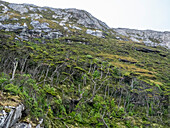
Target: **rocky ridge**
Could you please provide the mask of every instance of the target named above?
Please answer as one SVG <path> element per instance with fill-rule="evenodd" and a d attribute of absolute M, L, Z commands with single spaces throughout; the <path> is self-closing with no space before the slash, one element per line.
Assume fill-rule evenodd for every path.
<path fill-rule="evenodd" d="M 42 38 L 48 39 L 57 38 L 71 35 L 76 32 L 80 34 L 81 33 L 88 34 L 102 38 L 105 38 L 109 34 L 115 35 L 117 39 L 122 40 L 122 35 L 125 41 L 131 41 L 143 43 L 149 46 L 162 46 L 170 49 L 170 32 L 161 32 L 149 30 L 140 30 L 121 28 L 114 28 L 112 29 L 103 22 L 99 20 L 86 11 L 82 10 L 74 9 L 59 9 L 47 7 L 40 7 L 30 4 L 17 4 L 0 1 L 0 30 L 9 31 L 15 31 L 17 34 L 16 39 L 22 39 L 27 40 L 30 38 L 39 38 L 44 37 Z"/>
<path fill-rule="evenodd" d="M 165 47 L 170 48 L 170 32 L 162 32 L 150 30 L 137 30 L 133 29 L 121 28 L 114 28 L 113 30 L 115 31 L 117 35 L 122 35 L 127 37 L 133 41 L 136 42 L 142 42 L 146 44 L 147 46 L 151 46 L 155 47 L 156 46 L 161 46 Z"/>
<path fill-rule="evenodd" d="M 66 36 L 66 34 L 64 35 L 64 31 L 67 31 L 67 34 L 72 34 L 72 30 L 71 32 L 70 29 L 80 31 L 84 31 L 85 33 L 100 37 L 103 37 L 102 32 L 103 31 L 107 31 L 109 28 L 105 23 L 92 16 L 91 14 L 83 10 L 73 9 L 58 9 L 47 7 L 39 7 L 34 5 L 26 4 L 11 4 L 4 2 L 1 1 L 0 8 L 1 8 L 0 19 L 1 23 L 0 24 L 0 30 L 11 31 L 20 31 L 18 37 L 23 39 L 27 39 L 32 36 L 35 37 L 53 38 L 57 38 L 63 36 Z M 82 30 L 82 28 L 89 28 L 86 33 L 86 29 Z"/>

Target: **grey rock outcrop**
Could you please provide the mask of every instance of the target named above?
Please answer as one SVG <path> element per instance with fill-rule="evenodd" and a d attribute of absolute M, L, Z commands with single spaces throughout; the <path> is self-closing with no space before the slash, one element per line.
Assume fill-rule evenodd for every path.
<path fill-rule="evenodd" d="M 81 28 L 73 25 L 69 25 L 70 28 L 78 30 L 83 30 Z"/>
<path fill-rule="evenodd" d="M 3 4 L 0 4 L 0 8 L 1 6 L 3 11 L 1 12 L 4 13 L 8 12 L 9 8 L 8 10 L 8 7 Z"/>
<path fill-rule="evenodd" d="M 12 9 L 21 13 L 21 14 L 26 13 L 28 13 L 28 9 L 23 5 L 19 4 L 9 4 L 8 6 Z"/>
<path fill-rule="evenodd" d="M 73 9 L 67 9 L 65 10 L 67 13 L 71 13 L 72 14 L 71 17 L 77 19 L 77 23 L 81 25 L 85 25 L 83 26 L 88 27 L 96 29 L 99 29 L 106 30 L 110 28 L 103 22 L 94 17 L 89 13 L 83 10 Z"/>
<path fill-rule="evenodd" d="M 52 30 L 49 26 L 48 28 L 49 24 L 45 22 L 44 23 L 40 23 L 39 21 L 32 20 L 30 24 L 34 27 L 34 31 L 41 32 L 42 31 L 46 32 L 50 32 Z"/>
<path fill-rule="evenodd" d="M 11 127 L 20 119 L 22 115 L 22 111 L 25 109 L 23 104 L 18 105 L 17 107 L 5 106 L 5 109 L 9 109 L 11 111 L 7 113 L 7 112 L 4 111 L 6 110 L 2 110 L 0 113 L 1 117 L 0 115 L 0 128 L 7 128 Z"/>
<path fill-rule="evenodd" d="M 3 29 L 6 31 L 15 31 L 21 29 L 21 31 L 24 27 L 25 26 L 21 26 L 19 23 L 13 24 L 4 24 L 0 23 L 0 30 Z"/>
<path fill-rule="evenodd" d="M 74 9 L 58 9 L 47 7 L 41 7 L 41 8 L 37 6 L 29 4 L 19 4 L 10 3 L 7 8 L 5 5 L 6 11 L 8 7 L 9 8 L 15 11 L 21 12 L 19 13 L 21 14 L 25 14 L 29 12 L 30 11 L 36 13 L 39 11 L 41 12 L 43 11 L 47 12 L 48 9 L 49 13 L 50 15 L 51 13 L 51 17 L 55 19 L 62 19 L 63 22 L 69 22 L 70 19 L 75 19 L 77 24 L 80 25 L 82 25 L 86 27 L 91 28 L 105 30 L 105 31 L 110 28 L 103 22 L 99 20 L 86 11 L 82 10 Z M 41 18 L 41 16 L 32 16 L 35 17 Z"/>
<path fill-rule="evenodd" d="M 5 7 L 3 8 L 10 8 L 7 10 L 13 10 L 19 12 L 21 15 L 21 20 L 24 20 L 28 18 L 32 18 L 31 19 L 30 25 L 34 28 L 30 31 L 38 32 L 36 33 L 43 33 L 41 32 L 49 33 L 43 37 L 46 37 L 44 38 L 58 37 L 62 35 L 61 33 L 56 33 L 55 31 L 57 30 L 54 30 L 49 27 L 49 23 L 45 22 L 41 23 L 37 20 L 43 18 L 43 15 L 39 14 L 39 12 L 43 12 L 44 11 L 50 14 L 51 16 L 51 22 L 52 20 L 53 19 L 57 19 L 53 22 L 63 27 L 63 29 L 68 31 L 68 34 L 70 31 L 66 25 L 67 24 L 69 23 L 69 28 L 74 29 L 80 31 L 82 31 L 82 28 L 77 26 L 83 26 L 89 28 L 86 33 L 95 36 L 99 37 L 103 37 L 101 30 L 107 31 L 109 28 L 105 23 L 92 16 L 91 14 L 83 10 L 73 9 L 58 9 L 47 7 L 41 7 L 41 8 L 37 6 L 28 4 L 16 4 L 10 3 L 9 5 L 7 2 Z M 0 27 L 0 29 L 3 29 L 7 31 L 15 31 L 19 29 L 23 29 L 26 27 L 19 25 L 21 24 L 1 24 Z M 10 19 L 11 20 L 9 15 L 3 15 L 0 19 L 2 21 L 8 20 Z M 21 31 L 23 32 L 19 35 L 22 39 L 22 37 L 28 37 L 31 35 L 26 35 L 28 34 L 24 32 L 25 30 Z M 14 17 L 12 20 L 16 20 L 17 21 L 18 19 Z M 97 29 L 95 30 L 91 30 L 90 32 L 90 28 L 93 29 Z M 73 22 L 73 18 L 74 20 L 74 25 Z M 31 15 L 30 13 L 31 11 Z"/>
<path fill-rule="evenodd" d="M 29 17 L 31 17 L 31 19 L 39 19 L 43 18 L 43 16 L 39 14 L 35 13 L 36 14 L 29 14 Z"/>
<path fill-rule="evenodd" d="M 109 27 L 103 22 L 94 17 L 89 13 L 83 10 L 73 9 L 60 9 L 48 8 L 56 14 L 51 16 L 55 19 L 59 18 L 57 19 L 63 19 L 63 22 L 69 22 L 70 19 L 75 19 L 77 24 L 80 25 L 82 25 L 86 27 L 91 28 L 105 30 L 109 29 Z"/>
<path fill-rule="evenodd" d="M 48 34 L 43 36 L 44 37 L 48 39 L 55 39 L 56 37 L 56 39 L 62 36 L 62 33 L 60 32 L 49 32 Z"/>
<path fill-rule="evenodd" d="M 88 34 L 99 37 L 104 37 L 103 34 L 103 32 L 99 30 L 95 30 L 87 29 L 86 32 Z"/>
<path fill-rule="evenodd" d="M 131 39 L 132 41 L 137 42 L 142 42 L 149 46 L 161 46 L 165 47 L 170 48 L 170 32 L 161 32 L 149 30 L 137 30 L 133 29 L 121 28 L 116 28 L 112 29 L 119 35 L 122 35 L 127 37 Z"/>
<path fill-rule="evenodd" d="M 2 21 L 9 20 L 10 16 L 8 14 L 0 16 L 0 21 Z"/>

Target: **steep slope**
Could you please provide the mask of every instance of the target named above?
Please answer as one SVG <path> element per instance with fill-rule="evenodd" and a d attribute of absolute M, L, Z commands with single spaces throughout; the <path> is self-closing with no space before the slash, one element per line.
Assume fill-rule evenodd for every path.
<path fill-rule="evenodd" d="M 38 126 L 45 127 L 99 127 L 119 127 L 117 128 L 130 127 L 134 128 L 143 127 L 170 127 L 169 123 L 170 73 L 170 53 L 169 49 L 164 47 L 168 44 L 161 36 L 156 36 L 164 33 L 158 32 L 145 32 L 134 30 L 121 29 L 126 35 L 119 31 L 119 29 L 111 29 L 104 23 L 94 17 L 86 11 L 74 9 L 57 9 L 26 4 L 12 4 L 0 1 L 0 94 L 0 126 L 3 126 L 6 122 L 11 125 L 11 120 L 5 115 L 10 115 L 11 111 L 15 111 L 16 105 L 23 104 L 25 109 L 16 121 L 15 127 L 30 126 L 34 127 Z M 159 40 L 160 45 L 148 46 L 143 41 L 149 39 L 153 42 Z M 13 109 L 5 109 L 14 106 Z M 17 97 L 17 99 L 11 98 L 12 97 Z"/>

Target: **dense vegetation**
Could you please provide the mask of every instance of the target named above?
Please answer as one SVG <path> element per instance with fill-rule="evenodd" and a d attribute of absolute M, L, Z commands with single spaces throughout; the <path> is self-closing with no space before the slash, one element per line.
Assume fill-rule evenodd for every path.
<path fill-rule="evenodd" d="M 151 127 L 170 127 L 168 115 L 169 105 L 169 98 L 170 69 L 169 65 L 170 61 L 169 50 L 161 47 L 146 47 L 145 45 L 127 41 L 122 41 L 114 39 L 114 37 L 108 35 L 106 38 L 99 38 L 88 35 L 64 37 L 58 39 L 48 40 L 39 38 L 35 39 L 31 39 L 28 41 L 14 40 L 14 33 L 1 31 L 1 36 L 4 35 L 0 40 L 0 90 L 4 93 L 10 93 L 10 95 L 18 95 L 26 107 L 25 116 L 23 119 L 32 122 L 37 123 L 39 119 L 43 118 L 45 127 L 115 127 L 121 128 L 126 127 L 130 128 Z M 149 49 L 151 52 L 146 52 L 142 49 Z"/>

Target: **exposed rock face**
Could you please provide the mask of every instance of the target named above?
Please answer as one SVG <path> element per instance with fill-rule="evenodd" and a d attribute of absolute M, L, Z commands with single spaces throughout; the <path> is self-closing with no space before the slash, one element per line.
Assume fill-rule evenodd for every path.
<path fill-rule="evenodd" d="M 21 104 L 16 107 L 9 106 L 5 106 L 5 109 L 11 110 L 10 111 L 9 113 L 5 112 L 5 110 L 2 110 L 0 113 L 0 128 L 7 128 L 11 127 L 20 119 L 22 115 L 22 111 L 25 109 L 23 104 Z"/>
<path fill-rule="evenodd" d="M 110 28 L 103 22 L 94 17 L 89 13 L 83 10 L 73 9 L 59 9 L 49 8 L 51 11 L 56 12 L 54 13 L 56 14 L 51 16 L 55 19 L 59 18 L 57 19 L 62 19 L 62 22 L 68 22 L 71 20 L 69 19 L 73 19 L 75 20 L 77 24 L 82 25 L 86 27 L 92 28 L 106 30 Z"/>
<path fill-rule="evenodd" d="M 69 26 L 70 28 L 78 30 L 83 30 L 81 28 L 73 25 L 74 26 L 70 25 Z"/>
<path fill-rule="evenodd" d="M 77 19 L 77 23 L 82 25 L 86 27 L 90 27 L 92 28 L 105 30 L 110 28 L 103 22 L 99 20 L 94 17 L 89 13 L 85 11 L 81 10 L 73 9 L 67 9 L 66 11 L 67 13 L 71 13 L 73 15 L 68 16 L 76 19 Z"/>
<path fill-rule="evenodd" d="M 170 32 L 161 32 L 149 30 L 137 30 L 133 29 L 119 28 L 115 28 L 117 29 L 112 29 L 119 34 L 130 38 L 132 41 L 137 42 L 142 42 L 146 44 L 146 45 L 155 46 L 161 46 L 165 47 L 170 48 Z"/>
<path fill-rule="evenodd" d="M 82 27 L 85 27 L 93 29 L 91 32 L 87 31 L 88 34 L 99 37 L 103 37 L 101 29 L 102 30 L 107 31 L 109 28 L 105 23 L 92 16 L 91 14 L 83 10 L 73 9 L 58 9 L 47 7 L 39 7 L 34 5 L 28 4 L 16 4 L 10 3 L 10 4 L 6 2 L 0 1 L 0 6 L 2 6 L 2 14 L 0 17 L 0 21 L 3 21 L 2 23 L 0 22 L 0 30 L 10 31 L 14 31 L 18 33 L 17 37 L 27 40 L 30 37 L 36 37 L 34 38 L 41 37 L 50 38 L 48 39 L 61 37 L 63 34 L 63 32 L 58 30 L 58 28 L 52 28 L 49 26 L 56 26 L 58 25 L 63 27 L 63 30 L 67 31 L 67 33 L 64 32 L 66 37 L 68 33 L 71 33 L 70 29 L 73 29 L 77 31 L 82 31 Z M 44 18 L 43 12 L 44 12 L 49 15 L 49 19 Z M 18 21 L 18 23 L 8 23 L 5 21 Z M 20 23 L 24 20 L 30 21 L 29 22 L 22 24 Z M 28 30 L 28 26 L 31 26 L 31 30 L 27 31 Z"/>
<path fill-rule="evenodd" d="M 4 21 L 9 19 L 10 17 L 7 13 L 6 15 L 0 16 L 0 21 Z"/>
<path fill-rule="evenodd" d="M 49 25 L 49 24 L 45 22 L 43 23 L 41 23 L 38 21 L 33 20 L 30 24 L 34 27 L 34 31 L 40 32 L 38 31 L 50 32 L 52 29 L 48 27 Z"/>
<path fill-rule="evenodd" d="M 83 10 L 73 9 L 59 9 L 51 8 L 47 7 L 39 8 L 38 7 L 34 5 L 24 4 L 13 4 L 11 3 L 10 5 L 9 3 L 7 8 L 6 6 L 2 4 L 3 5 L 7 13 L 8 9 L 9 11 L 8 7 L 11 9 L 15 11 L 20 12 L 20 14 L 24 14 L 29 12 L 30 11 L 35 13 L 39 11 L 45 11 L 49 10 L 55 14 L 51 15 L 51 17 L 55 19 L 62 19 L 62 22 L 68 22 L 70 19 L 71 18 L 76 20 L 77 24 L 92 28 L 106 30 L 110 28 L 103 22 L 94 17 L 89 13 Z M 32 14 L 32 17 L 33 19 L 42 18 L 42 16 L 37 14 Z"/>
<path fill-rule="evenodd" d="M 102 31 L 98 30 L 95 30 L 87 29 L 86 33 L 92 35 L 99 37 L 104 37 Z"/>
<path fill-rule="evenodd" d="M 21 14 L 29 12 L 28 11 L 28 10 L 24 5 L 16 4 L 9 4 L 8 6 L 12 9 L 21 13 Z"/>
<path fill-rule="evenodd" d="M 0 4 L 0 7 L 2 7 L 2 13 L 5 13 L 9 11 L 8 7 L 3 4 Z"/>
<path fill-rule="evenodd" d="M 21 26 L 19 23 L 13 24 L 4 24 L 0 23 L 0 29 L 4 29 L 6 31 L 15 31 L 19 29 L 23 29 L 24 27 L 25 26 Z"/>
<path fill-rule="evenodd" d="M 36 14 L 29 14 L 29 18 L 30 17 L 33 19 L 39 19 L 43 18 L 43 16 L 39 14 L 38 14 L 34 13 Z"/>

